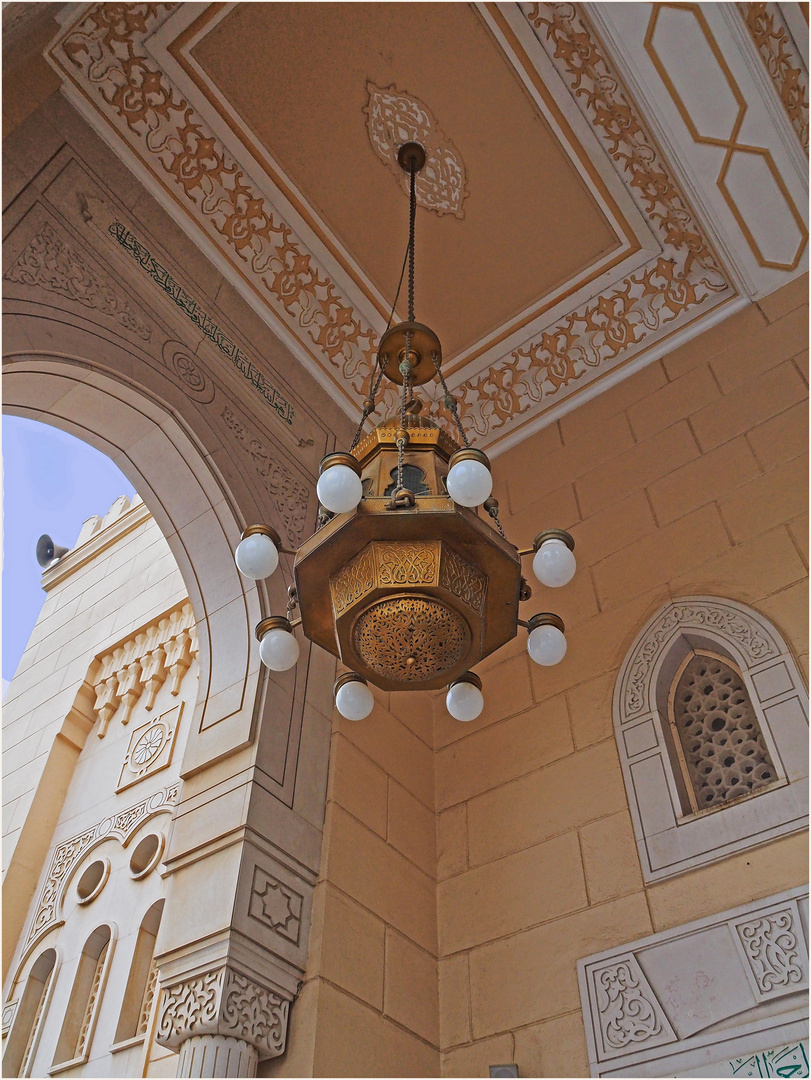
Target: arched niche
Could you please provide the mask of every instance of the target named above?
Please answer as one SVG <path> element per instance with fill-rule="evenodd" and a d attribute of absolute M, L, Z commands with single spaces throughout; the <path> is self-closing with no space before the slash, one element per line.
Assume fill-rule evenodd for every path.
<path fill-rule="evenodd" d="M 645 625 L 627 653 L 616 683 L 613 708 L 615 734 L 644 877 L 648 883 L 667 878 L 808 826 L 808 693 L 788 644 L 770 621 L 747 605 L 712 596 L 682 597 L 663 606 Z M 683 779 L 677 763 L 667 712 L 668 695 L 676 675 L 690 651 L 707 652 L 727 658 L 740 670 L 771 756 L 777 768 L 780 782 L 754 795 L 705 812 L 694 812 L 685 804 Z"/>
<path fill-rule="evenodd" d="M 197 442 L 187 426 L 153 397 L 89 366 L 58 357 L 40 355 L 35 358 L 19 357 L 4 365 L 3 386 L 4 409 L 10 413 L 49 423 L 80 438 L 109 456 L 135 486 L 164 534 L 179 567 L 194 611 L 199 644 L 200 680 L 192 730 L 183 763 L 183 775 L 189 775 L 210 762 L 249 744 L 253 735 L 260 672 L 257 649 L 252 648 L 252 628 L 263 615 L 258 588 L 238 575 L 232 553 L 242 531 L 237 515 L 212 458 Z"/>

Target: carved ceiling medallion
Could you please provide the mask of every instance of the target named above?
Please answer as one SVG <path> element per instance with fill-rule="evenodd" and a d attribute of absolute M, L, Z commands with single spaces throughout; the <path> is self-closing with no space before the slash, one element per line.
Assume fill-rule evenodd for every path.
<path fill-rule="evenodd" d="M 465 166 L 460 154 L 451 141 L 444 135 L 427 106 L 417 98 L 398 90 L 394 85 L 382 89 L 369 80 L 367 84 L 368 102 L 364 109 L 367 119 L 367 129 L 371 145 L 378 157 L 389 169 L 406 195 L 408 194 L 408 180 L 397 160 L 398 148 L 407 142 L 419 142 L 426 150 L 426 162 L 416 181 L 416 197 L 418 204 L 441 215 L 451 214 L 460 219 L 464 217 L 462 205 L 467 195 Z"/>

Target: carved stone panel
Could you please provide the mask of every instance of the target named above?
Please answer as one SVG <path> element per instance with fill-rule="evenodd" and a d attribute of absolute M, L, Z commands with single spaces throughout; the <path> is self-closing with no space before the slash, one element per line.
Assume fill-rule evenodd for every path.
<path fill-rule="evenodd" d="M 758 1000 L 769 1000 L 807 987 L 808 971 L 808 955 L 796 902 L 788 902 L 773 909 L 759 912 L 756 917 L 738 919 L 733 922 L 736 942 L 745 960 L 748 979 Z"/>
<path fill-rule="evenodd" d="M 678 927 L 578 961 L 578 973 L 591 1072 L 595 1076 L 716 1076 L 733 1074 L 699 1071 L 700 1065 L 778 1045 L 801 1031 L 807 1021 L 808 950 L 797 906 L 809 894 L 806 886 Z"/>
<path fill-rule="evenodd" d="M 155 716 L 133 729 L 122 766 L 116 791 L 120 792 L 148 776 L 160 771 L 170 765 L 184 704 L 183 701 L 159 716 Z"/>

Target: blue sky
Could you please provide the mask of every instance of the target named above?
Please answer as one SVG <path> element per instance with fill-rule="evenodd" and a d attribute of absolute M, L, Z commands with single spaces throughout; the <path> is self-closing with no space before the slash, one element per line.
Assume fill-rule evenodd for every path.
<path fill-rule="evenodd" d="M 78 439 L 49 425 L 26 419 L 3 415 L 2 423 L 3 489 L 2 648 L 2 677 L 5 684 L 14 674 L 45 598 L 40 581 L 42 571 L 36 560 L 35 549 L 39 536 L 47 532 L 57 545 L 72 548 L 84 521 L 96 513 L 103 517 L 115 499 L 123 494 L 133 497 L 135 489 L 109 458 Z"/>

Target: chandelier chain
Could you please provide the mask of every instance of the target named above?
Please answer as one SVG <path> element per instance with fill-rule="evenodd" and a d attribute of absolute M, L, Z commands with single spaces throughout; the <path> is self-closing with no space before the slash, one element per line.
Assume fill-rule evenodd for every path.
<path fill-rule="evenodd" d="M 410 169 L 410 205 L 409 228 L 409 250 L 410 254 L 409 263 L 408 298 L 408 319 L 410 323 L 414 321 L 414 287 L 415 233 L 416 197 L 416 177 L 415 164 L 412 159 Z"/>
<path fill-rule="evenodd" d="M 368 396 L 364 401 L 360 420 L 349 450 L 350 454 L 355 449 L 359 442 L 361 437 L 363 427 L 368 417 L 376 409 L 376 396 L 384 373 L 384 369 L 380 362 L 379 354 L 378 359 L 377 371 L 375 379 Z"/>
<path fill-rule="evenodd" d="M 458 406 L 456 401 L 448 387 L 440 367 L 440 361 L 437 354 L 433 354 L 433 362 L 438 376 L 444 391 L 444 404 L 452 416 L 460 433 L 465 448 L 470 448 L 470 442 L 461 422 L 458 415 Z"/>

